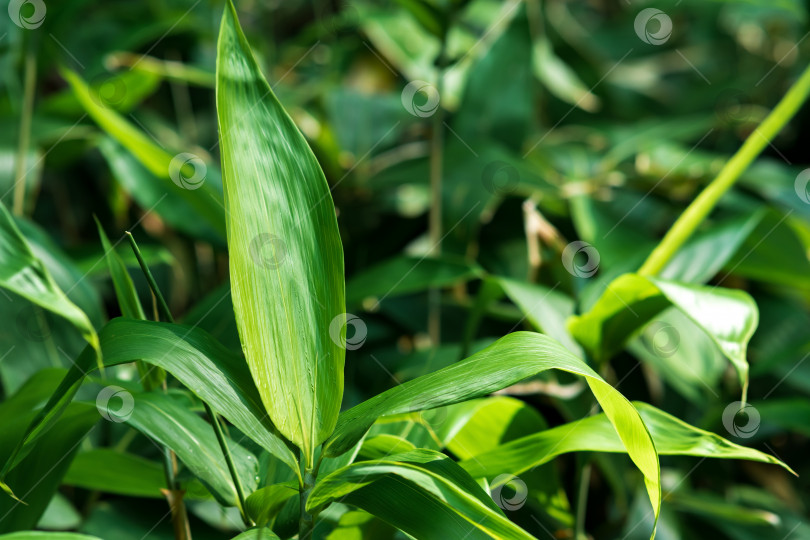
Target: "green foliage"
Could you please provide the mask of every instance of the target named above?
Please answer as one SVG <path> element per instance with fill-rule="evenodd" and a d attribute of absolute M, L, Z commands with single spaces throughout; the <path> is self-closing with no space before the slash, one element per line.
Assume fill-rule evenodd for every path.
<path fill-rule="evenodd" d="M 807 8 L 799 2 L 669 2 L 645 6 L 606 2 L 451 0 L 250 3 L 173 1 L 100 4 L 12 2 L 0 28 L 0 115 L 6 128 L 0 138 L 0 540 L 371 538 L 384 540 L 465 538 L 748 539 L 807 537 L 810 521 L 801 494 L 808 491 L 810 243 L 810 169 L 806 169 Z"/>

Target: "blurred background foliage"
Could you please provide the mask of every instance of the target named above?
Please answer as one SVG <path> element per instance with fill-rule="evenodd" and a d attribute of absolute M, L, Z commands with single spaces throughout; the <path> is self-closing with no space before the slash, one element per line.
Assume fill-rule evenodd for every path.
<path fill-rule="evenodd" d="M 363 345 L 347 353 L 345 407 L 395 384 L 443 366 L 517 328 L 541 330 L 582 354 L 565 329 L 566 316 L 589 309 L 613 277 L 637 268 L 669 226 L 781 97 L 810 56 L 807 3 L 796 0 L 563 1 L 432 0 L 239 1 L 241 22 L 270 83 L 312 146 L 332 188 L 345 250 L 348 307 L 368 329 Z M 131 229 L 175 313 L 184 324 L 199 325 L 236 350 L 239 346 L 229 294 L 214 103 L 215 48 L 222 3 L 208 0 L 48 2 L 42 25 L 28 29 L 0 16 L 0 199 L 19 216 L 18 225 L 55 280 L 97 328 L 119 313 L 93 215 L 97 216 L 133 276 L 144 306 L 153 306 L 149 291 L 122 234 Z M 737 379 L 713 344 L 686 317 L 671 309 L 654 322 L 672 329 L 664 337 L 649 324 L 609 365 L 609 379 L 626 397 L 650 402 L 684 420 L 777 456 L 798 471 L 799 479 L 763 464 L 662 457 L 665 498 L 658 538 L 810 538 L 807 516 L 810 355 L 810 264 L 810 194 L 795 179 L 806 166 L 810 114 L 806 107 L 769 147 L 664 273 L 686 281 L 746 289 L 760 306 L 760 323 L 751 343 L 751 400 L 762 416 L 758 431 L 742 442 L 722 427 L 721 412 L 740 395 Z M 0 531 L 34 527 L 80 531 L 106 538 L 173 538 L 164 503 L 153 487 L 161 483 L 158 448 L 125 424 L 105 423 L 78 405 L 31 458 L 50 474 L 32 489 L 41 499 L 1 520 Z M 586 528 L 597 538 L 643 538 L 649 530 L 648 503 L 626 455 L 568 455 L 522 478 L 528 486 L 528 503 L 510 516 L 536 536 L 571 537 L 582 464 L 592 461 Z M 33 404 L 45 399 L 85 344 L 75 327 L 5 290 L 0 299 L 0 378 L 6 407 L 22 394 Z M 516 396 L 480 404 L 466 433 L 484 447 L 586 415 L 592 401 L 575 380 L 554 373 L 508 392 Z M 196 538 L 230 538 L 240 525 L 232 512 L 223 512 L 201 485 L 189 482 L 187 498 Z M 408 435 L 464 458 L 463 446 L 440 428 L 455 412 L 424 413 Z M 436 140 L 442 140 L 441 256 L 428 233 L 431 204 L 430 155 Z M 398 534 L 360 512 L 336 513 L 329 525 L 336 539 L 363 531 L 377 539 Z M 582 278 L 566 270 L 561 252 L 574 239 L 589 242 L 599 253 L 598 273 Z M 633 28 L 637 14 L 649 6 L 663 11 L 672 21 L 671 35 L 657 45 Z M 180 153 L 193 154 L 206 172 L 202 185 L 181 185 L 170 163 Z M 431 343 L 428 329 L 430 288 L 441 288 L 441 343 Z M 3 415 L 0 454 L 6 455 L 26 423 L 6 423 L 14 408 Z M 110 371 L 120 385 L 137 385 L 134 367 Z M 21 8 L 30 25 L 36 7 L 30 2 Z M 79 393 L 91 402 L 102 382 Z"/>

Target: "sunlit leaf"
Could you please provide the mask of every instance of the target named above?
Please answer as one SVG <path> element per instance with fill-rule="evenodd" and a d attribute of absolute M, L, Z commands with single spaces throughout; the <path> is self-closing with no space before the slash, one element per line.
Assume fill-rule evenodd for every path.
<path fill-rule="evenodd" d="M 243 349 L 266 410 L 281 433 L 302 449 L 307 463 L 311 466 L 315 447 L 331 433 L 337 420 L 343 389 L 345 310 L 342 247 L 328 184 L 309 146 L 272 91 L 254 59 L 248 43 L 238 23 L 234 7 L 229 3 L 223 16 L 218 46 L 217 79 L 217 103 L 224 179 L 232 296 Z M 339 335 L 331 335 L 330 326 L 339 328 Z"/>

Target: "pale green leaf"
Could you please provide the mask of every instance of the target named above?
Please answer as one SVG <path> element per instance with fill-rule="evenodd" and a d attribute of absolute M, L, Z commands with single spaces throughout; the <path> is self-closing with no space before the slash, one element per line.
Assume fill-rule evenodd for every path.
<path fill-rule="evenodd" d="M 247 513 L 254 522 L 259 525 L 263 525 L 271 523 L 287 502 L 293 497 L 299 496 L 299 487 L 297 481 L 292 481 L 270 485 L 257 490 L 248 496 L 245 502 L 245 508 Z"/>
<path fill-rule="evenodd" d="M 705 286 L 692 285 L 656 278 L 649 278 L 634 274 L 625 274 L 612 281 L 594 306 L 585 314 L 571 317 L 568 322 L 569 331 L 597 360 L 604 361 L 623 348 L 626 342 L 641 326 L 670 305 L 675 306 L 707 333 L 736 369 L 743 389 L 743 399 L 747 393 L 748 378 L 747 345 L 758 324 L 758 310 L 752 298 L 744 291 Z"/>
<path fill-rule="evenodd" d="M 587 451 L 622 453 L 627 452 L 616 431 L 604 414 L 598 414 L 515 440 L 461 462 L 461 466 L 475 478 L 486 477 L 491 479 L 502 474 L 518 475 L 553 459 L 557 456 L 568 452 Z M 788 466 L 776 458 L 751 448 L 743 447 L 715 434 L 692 426 L 646 403 L 634 402 L 655 443 L 659 455 L 678 455 L 708 457 L 724 459 L 742 459 L 778 465 L 792 472 Z"/>
<path fill-rule="evenodd" d="M 280 432 L 302 449 L 306 461 L 311 464 L 315 448 L 333 431 L 342 399 L 345 349 L 340 345 L 345 331 L 343 255 L 334 208 L 326 179 L 308 144 L 273 93 L 258 66 L 238 22 L 233 4 L 229 3 L 224 12 L 218 44 L 217 81 L 217 102 L 225 194 L 232 294 L 237 323 L 245 355 L 265 407 Z"/>

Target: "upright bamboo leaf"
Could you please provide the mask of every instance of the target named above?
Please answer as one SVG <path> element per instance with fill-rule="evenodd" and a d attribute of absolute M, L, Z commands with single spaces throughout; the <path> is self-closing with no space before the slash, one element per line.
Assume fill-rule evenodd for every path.
<path fill-rule="evenodd" d="M 270 88 L 260 70 L 239 25 L 233 5 L 229 2 L 223 17 L 218 45 L 217 78 L 217 104 L 223 169 L 232 292 L 237 324 L 248 364 L 267 411 L 280 432 L 302 449 L 305 459 L 310 462 L 316 446 L 333 432 L 342 399 L 345 350 L 340 345 L 346 325 L 341 324 L 345 312 L 343 254 L 329 186 L 309 146 Z M 341 328 L 341 336 L 330 336 L 330 326 Z"/>

